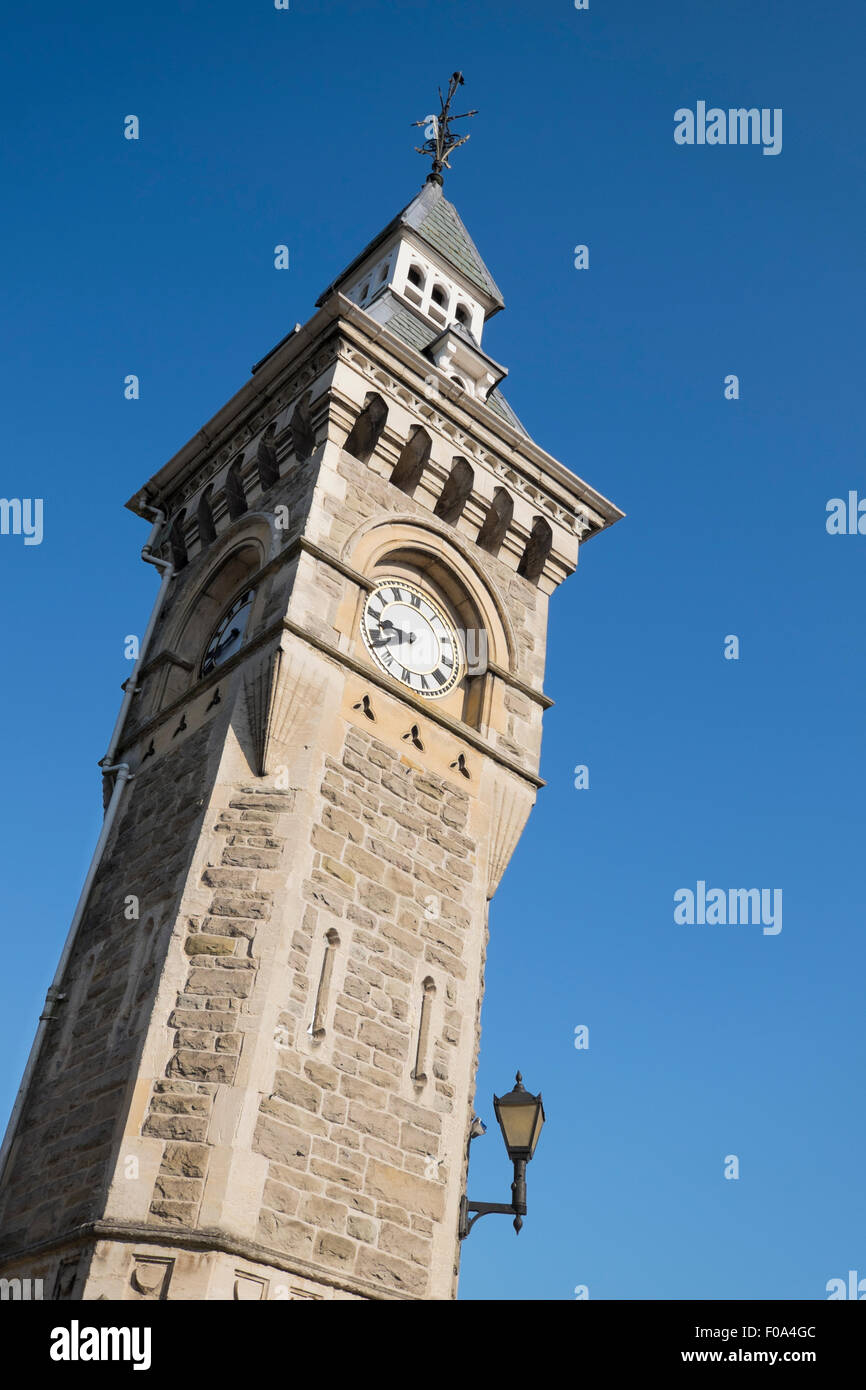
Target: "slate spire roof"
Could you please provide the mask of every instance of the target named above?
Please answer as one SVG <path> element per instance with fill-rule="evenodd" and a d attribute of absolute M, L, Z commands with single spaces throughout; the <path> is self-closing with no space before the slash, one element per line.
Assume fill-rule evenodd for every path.
<path fill-rule="evenodd" d="M 320 307 L 338 285 L 355 270 L 368 255 L 400 226 L 411 228 L 416 235 L 468 279 L 470 283 L 495 302 L 493 312 L 504 307 L 503 297 L 453 204 L 445 198 L 440 183 L 429 180 L 411 201 L 353 260 L 322 294 L 316 302 Z"/>

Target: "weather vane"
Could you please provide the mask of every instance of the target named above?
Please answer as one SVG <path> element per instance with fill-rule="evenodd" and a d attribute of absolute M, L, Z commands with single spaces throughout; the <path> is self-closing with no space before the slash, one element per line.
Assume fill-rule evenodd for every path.
<path fill-rule="evenodd" d="M 463 74 L 457 70 L 450 78 L 447 97 L 443 98 L 442 91 L 439 87 L 440 111 L 438 116 L 431 114 L 419 121 L 412 123 L 414 127 L 424 126 L 426 139 L 422 146 L 416 148 L 416 152 L 432 157 L 432 171 L 427 181 L 442 184 L 442 168 L 451 168 L 448 158 L 452 151 L 470 139 L 468 134 L 457 136 L 451 129 L 451 122 L 474 116 L 478 111 L 472 110 L 456 115 L 450 115 L 450 106 L 458 87 L 464 84 Z"/>

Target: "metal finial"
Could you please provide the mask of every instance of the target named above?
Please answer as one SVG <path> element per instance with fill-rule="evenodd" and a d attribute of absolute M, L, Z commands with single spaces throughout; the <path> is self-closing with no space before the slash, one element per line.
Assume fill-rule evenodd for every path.
<path fill-rule="evenodd" d="M 447 97 L 443 97 L 439 87 L 440 112 L 438 116 L 431 114 L 419 121 L 412 123 L 414 127 L 424 126 L 426 139 L 422 147 L 415 147 L 416 151 L 432 158 L 432 171 L 426 181 L 443 184 L 442 168 L 451 168 L 448 157 L 451 152 L 470 139 L 469 135 L 457 136 L 451 129 L 451 122 L 474 116 L 478 111 L 472 110 L 456 115 L 450 115 L 450 106 L 458 87 L 465 83 L 461 72 L 455 71 L 450 78 Z"/>

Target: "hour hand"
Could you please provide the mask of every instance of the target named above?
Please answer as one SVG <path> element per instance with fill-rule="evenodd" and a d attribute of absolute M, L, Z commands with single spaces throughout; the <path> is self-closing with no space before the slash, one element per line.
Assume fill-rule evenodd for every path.
<path fill-rule="evenodd" d="M 233 628 L 223 640 L 213 651 L 213 655 L 214 659 L 220 655 L 225 649 L 234 643 L 240 633 L 238 628 Z"/>
<path fill-rule="evenodd" d="M 404 632 L 394 627 L 390 620 L 385 620 L 379 627 L 380 634 L 385 634 L 378 640 L 372 643 L 373 647 L 378 647 L 393 644 L 400 645 L 413 642 L 417 634 Z"/>

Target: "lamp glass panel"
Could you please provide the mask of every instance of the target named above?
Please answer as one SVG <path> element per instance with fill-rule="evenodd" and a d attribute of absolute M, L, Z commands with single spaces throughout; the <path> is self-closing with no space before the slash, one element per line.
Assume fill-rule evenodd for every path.
<path fill-rule="evenodd" d="M 536 1126 L 537 1105 L 534 1097 L 527 1096 L 527 1103 L 515 1104 L 501 1104 L 500 1109 L 501 1123 L 507 1147 L 511 1149 L 530 1149 Z"/>
<path fill-rule="evenodd" d="M 533 1153 L 538 1142 L 544 1121 L 543 1109 L 540 1103 L 537 1108 L 536 1121 L 531 1142 L 530 1157 Z"/>

